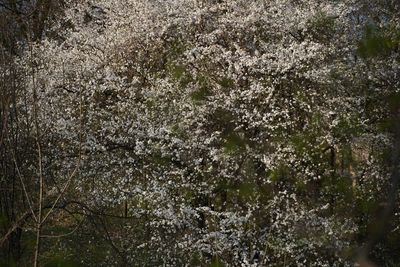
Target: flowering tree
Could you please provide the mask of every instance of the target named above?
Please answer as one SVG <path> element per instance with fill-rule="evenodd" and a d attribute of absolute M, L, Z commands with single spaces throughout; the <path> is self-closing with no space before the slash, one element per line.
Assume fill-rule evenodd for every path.
<path fill-rule="evenodd" d="M 102 229 L 101 234 L 110 245 L 100 262 L 105 265 L 196 266 L 206 263 L 234 266 L 352 266 L 356 258 L 356 251 L 366 240 L 369 224 L 378 203 L 384 202 L 391 170 L 385 158 L 393 143 L 393 134 L 382 125 L 391 115 L 388 97 L 397 96 L 399 30 L 398 17 L 386 15 L 375 28 L 372 15 L 380 13 L 354 1 L 253 1 L 231 0 L 227 1 L 195 0 L 133 1 L 69 1 L 64 15 L 41 42 L 35 43 L 19 62 L 29 74 L 24 82 L 27 88 L 37 88 L 38 119 L 46 148 L 44 177 L 49 177 L 44 194 L 50 197 L 52 188 L 62 184 L 70 185 L 62 197 L 64 205 L 73 205 L 76 212 Z M 384 242 L 374 257 L 382 261 L 388 247 Z M 77 159 L 81 160 L 77 176 L 70 182 L 71 176 L 64 173 L 74 173 Z M 84 235 L 91 229 L 81 225 L 76 235 Z M 95 264 L 93 257 L 82 259 L 84 265 Z M 84 241 L 82 245 L 90 255 L 92 246 Z"/>

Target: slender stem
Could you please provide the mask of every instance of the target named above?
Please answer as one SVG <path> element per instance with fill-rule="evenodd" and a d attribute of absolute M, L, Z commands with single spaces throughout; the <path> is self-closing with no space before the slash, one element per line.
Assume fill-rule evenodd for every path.
<path fill-rule="evenodd" d="M 37 149 L 38 157 L 38 165 L 39 191 L 38 210 L 37 219 L 36 242 L 34 258 L 34 267 L 39 266 L 39 262 L 40 244 L 41 246 L 40 238 L 42 226 L 42 222 L 43 200 L 44 180 L 42 166 L 42 154 L 40 142 L 40 135 L 38 119 L 38 99 L 35 80 L 35 73 L 34 66 L 32 66 L 32 77 L 33 99 L 33 111 L 35 130 L 36 134 L 35 135 Z M 32 52 L 31 48 L 31 57 L 33 57 Z"/>

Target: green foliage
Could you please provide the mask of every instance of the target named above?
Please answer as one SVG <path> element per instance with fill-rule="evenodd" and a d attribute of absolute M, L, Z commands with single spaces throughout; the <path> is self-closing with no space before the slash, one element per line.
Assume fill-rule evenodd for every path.
<path fill-rule="evenodd" d="M 167 58 L 171 61 L 175 60 L 182 56 L 182 55 L 188 48 L 188 43 L 184 40 L 180 38 L 174 38 L 171 42 L 167 44 L 168 49 L 167 54 Z M 177 32 L 179 31 L 177 28 Z"/>
<path fill-rule="evenodd" d="M 358 136 L 363 133 L 363 126 L 360 122 L 361 117 L 354 115 L 349 115 L 347 114 L 337 119 L 338 121 L 337 125 L 333 128 L 333 132 L 336 139 L 342 141 L 340 142 L 346 143 L 351 139 Z"/>
<path fill-rule="evenodd" d="M 194 253 L 196 254 L 192 255 L 191 260 L 190 258 L 189 266 L 201 266 L 201 258 L 199 254 L 198 253 Z"/>
<path fill-rule="evenodd" d="M 193 79 L 189 72 L 187 72 L 185 67 L 183 65 L 172 63 L 170 63 L 167 67 L 168 72 L 169 76 L 179 84 L 181 88 L 185 88 L 189 83 L 193 81 Z"/>
<path fill-rule="evenodd" d="M 151 110 L 157 107 L 156 102 L 152 99 L 146 99 L 145 104 L 147 108 Z"/>
<path fill-rule="evenodd" d="M 400 92 L 394 92 L 388 96 L 389 108 L 392 112 L 397 112 L 400 107 Z"/>
<path fill-rule="evenodd" d="M 344 201 L 344 203 L 351 203 L 353 200 L 354 195 L 353 194 L 352 182 L 351 178 L 344 176 L 335 176 L 334 178 L 325 180 L 325 188 L 327 194 L 332 196 L 336 198 L 338 200 Z"/>
<path fill-rule="evenodd" d="M 170 76 L 174 79 L 179 80 L 184 76 L 186 71 L 184 67 L 185 66 L 174 64 L 170 64 L 169 66 L 169 70 Z"/>
<path fill-rule="evenodd" d="M 226 135 L 224 145 L 224 149 L 225 153 L 230 154 L 240 151 L 244 149 L 245 149 L 245 141 L 239 134 L 234 132 L 231 132 Z"/>
<path fill-rule="evenodd" d="M 218 256 L 214 256 L 209 267 L 223 267 L 225 266 Z"/>
<path fill-rule="evenodd" d="M 83 266 L 75 260 L 73 259 L 64 258 L 63 256 L 59 255 L 60 256 L 55 256 L 45 264 L 44 263 L 44 267 L 78 267 Z"/>
<path fill-rule="evenodd" d="M 247 183 L 242 183 L 239 187 L 239 196 L 245 200 L 250 200 L 254 199 L 258 192 L 259 191 L 258 188 L 257 184 L 250 182 L 245 182 Z"/>
<path fill-rule="evenodd" d="M 228 89 L 234 86 L 234 80 L 233 80 L 229 78 L 226 77 L 222 78 L 222 79 L 218 81 L 218 84 L 222 86 L 224 88 Z"/>
<path fill-rule="evenodd" d="M 395 92 L 393 93 L 388 95 L 386 99 L 385 100 L 387 103 L 388 110 L 392 115 L 393 116 L 389 116 L 383 120 L 379 121 L 377 125 L 378 129 L 381 131 L 386 131 L 390 132 L 395 130 L 395 129 L 398 125 L 398 117 L 399 116 L 395 115 L 398 111 L 400 107 L 400 94 L 399 92 Z"/>
<path fill-rule="evenodd" d="M 267 176 L 269 181 L 274 182 L 278 182 L 280 180 L 281 176 L 281 172 L 279 168 L 276 169 L 268 171 L 266 176 Z"/>
<path fill-rule="evenodd" d="M 210 94 L 210 90 L 206 87 L 201 87 L 195 91 L 191 93 L 191 97 L 194 102 L 195 103 L 199 103 L 207 98 Z"/>
<path fill-rule="evenodd" d="M 170 45 L 166 59 L 167 61 L 166 68 L 168 76 L 172 78 L 173 80 L 177 81 L 182 88 L 186 87 L 189 83 L 193 81 L 193 78 L 187 70 L 185 66 L 179 63 L 179 59 L 184 52 L 187 48 L 187 44 L 179 39 L 173 42 Z"/>
<path fill-rule="evenodd" d="M 8 223 L 9 224 L 7 216 L 5 214 L 1 214 L 0 212 L 0 227 L 3 228 L 3 227 L 7 227 Z"/>
<path fill-rule="evenodd" d="M 324 12 L 319 12 L 315 17 L 308 22 L 308 26 L 312 35 L 313 39 L 321 41 L 329 41 L 329 40 L 333 35 L 335 31 L 335 17 L 327 14 Z"/>
<path fill-rule="evenodd" d="M 17 263 L 16 262 L 14 259 L 0 258 L 0 267 L 18 267 Z"/>
<path fill-rule="evenodd" d="M 277 167 L 273 169 L 268 171 L 266 174 L 268 178 L 268 180 L 274 183 L 277 183 L 285 180 L 288 178 L 288 174 L 290 169 L 284 164 L 282 163 L 277 166 Z"/>
<path fill-rule="evenodd" d="M 293 135 L 290 139 L 290 143 L 292 144 L 296 151 L 296 152 L 300 153 L 307 149 L 307 148 L 311 146 L 307 137 L 309 137 L 305 134 L 296 134 L 298 135 Z"/>
<path fill-rule="evenodd" d="M 385 56 L 387 55 L 399 46 L 400 40 L 400 31 L 395 29 L 385 28 L 379 28 L 373 25 L 366 25 L 363 36 L 358 45 L 358 51 L 360 55 L 364 58 L 371 58 L 381 56 Z"/>
<path fill-rule="evenodd" d="M 207 97 L 211 95 L 212 94 L 211 89 L 210 81 L 207 75 L 200 75 L 196 78 L 195 82 L 196 81 L 198 85 L 198 87 L 195 91 L 191 93 L 191 97 L 193 101 L 195 104 L 199 104 L 203 101 L 207 99 Z"/>

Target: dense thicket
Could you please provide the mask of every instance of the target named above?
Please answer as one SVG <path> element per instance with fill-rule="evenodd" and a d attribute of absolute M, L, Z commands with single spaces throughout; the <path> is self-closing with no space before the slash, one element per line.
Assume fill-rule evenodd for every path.
<path fill-rule="evenodd" d="M 22 80 L 26 78 L 25 71 L 14 61 L 21 56 L 28 43 L 41 40 L 44 29 L 49 26 L 49 22 L 60 10 L 60 2 L 50 1 L 24 1 L 2 0 L 0 4 L 0 135 L 0 228 L 1 237 L 0 266 L 14 266 L 21 258 L 25 258 L 27 253 L 32 246 L 26 243 L 27 239 L 22 227 L 29 223 L 26 211 L 29 205 L 24 195 L 20 177 L 25 176 L 25 187 L 34 187 L 28 193 L 35 193 L 35 178 L 31 178 L 33 174 L 29 167 L 37 162 L 33 159 L 36 154 L 31 131 L 30 116 L 26 108 L 18 104 L 27 101 L 26 88 Z"/>
<path fill-rule="evenodd" d="M 58 264 L 85 266 L 351 266 L 357 262 L 362 265 L 397 266 L 400 240 L 398 176 L 400 129 L 399 89 L 400 7 L 395 1 L 358 1 L 230 0 L 226 1 L 194 0 L 144 1 L 138 0 L 98 1 L 70 1 L 56 6 L 52 1 L 18 2 L 12 1 L 1 5 L 5 20 L 19 25 L 13 33 L 5 23 L 2 35 L 1 143 L 2 165 L 1 184 L 1 254 L 4 264 L 52 266 Z M 21 16 L 26 16 L 28 23 L 21 24 Z"/>

